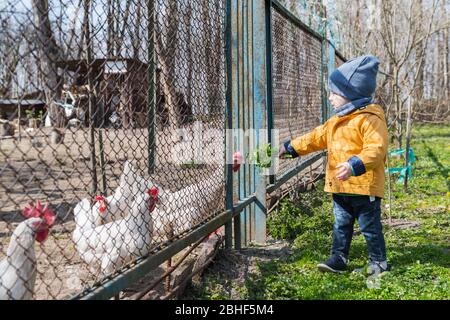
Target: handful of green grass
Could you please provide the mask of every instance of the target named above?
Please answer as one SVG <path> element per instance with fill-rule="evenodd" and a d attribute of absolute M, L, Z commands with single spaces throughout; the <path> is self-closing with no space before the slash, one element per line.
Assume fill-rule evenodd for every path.
<path fill-rule="evenodd" d="M 272 156 L 273 154 L 278 152 L 278 148 L 271 148 L 271 144 L 262 144 L 257 149 L 253 151 L 250 157 L 251 162 L 253 162 L 257 167 L 265 169 L 266 168 L 270 168 L 272 165 Z"/>

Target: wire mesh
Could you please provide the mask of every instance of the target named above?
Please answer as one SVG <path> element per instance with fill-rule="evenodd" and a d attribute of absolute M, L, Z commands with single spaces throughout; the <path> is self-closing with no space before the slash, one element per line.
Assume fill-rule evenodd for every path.
<path fill-rule="evenodd" d="M 225 1 L 187 0 L 5 0 L 0 5 L 0 119 L 0 299 L 60 299 L 79 292 L 140 257 L 146 256 L 153 247 L 195 227 L 224 209 L 225 54 L 224 49 Z M 48 208 L 40 207 L 37 200 L 50 204 Z M 40 246 L 34 242 L 46 239 Z M 34 205 L 23 211 L 30 202 Z"/>
<path fill-rule="evenodd" d="M 310 131 L 321 123 L 322 93 L 321 86 L 322 82 L 321 75 L 321 41 L 300 27 L 294 22 L 286 17 L 275 8 L 272 8 L 272 39 L 273 55 L 272 59 L 273 73 L 273 115 L 274 129 L 278 130 L 279 138 L 281 142 L 295 138 Z M 311 154 L 298 160 L 280 160 L 277 177 L 281 176 L 287 171 L 297 166 L 299 162 L 315 155 Z"/>
<path fill-rule="evenodd" d="M 334 58 L 335 64 L 335 69 L 336 69 L 341 66 L 344 62 L 343 58 L 342 60 L 341 57 L 339 55 L 335 55 L 335 60 Z"/>

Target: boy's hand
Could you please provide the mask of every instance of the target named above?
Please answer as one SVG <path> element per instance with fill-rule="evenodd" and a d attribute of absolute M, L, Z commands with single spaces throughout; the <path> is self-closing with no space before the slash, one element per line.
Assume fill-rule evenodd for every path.
<path fill-rule="evenodd" d="M 278 155 L 280 159 L 289 159 L 298 158 L 299 156 L 292 146 L 291 145 L 291 141 L 286 141 L 280 146 Z"/>
<path fill-rule="evenodd" d="M 352 175 L 352 170 L 351 166 L 348 162 L 344 162 L 339 164 L 335 167 L 339 169 L 336 175 L 336 177 L 338 180 L 345 181 L 349 179 Z"/>
<path fill-rule="evenodd" d="M 284 144 L 281 144 L 280 148 L 279 146 L 279 150 L 278 157 L 281 159 L 288 159 L 293 158 L 291 154 L 287 151 Z"/>
<path fill-rule="evenodd" d="M 279 158 L 283 159 L 286 154 L 288 154 L 285 148 L 284 144 L 281 144 L 279 148 L 279 152 L 278 154 Z"/>

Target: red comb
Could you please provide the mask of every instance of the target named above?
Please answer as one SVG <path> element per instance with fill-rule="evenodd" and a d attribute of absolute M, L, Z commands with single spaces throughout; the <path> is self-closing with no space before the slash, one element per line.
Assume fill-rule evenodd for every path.
<path fill-rule="evenodd" d="M 44 220 L 48 226 L 52 226 L 54 223 L 56 219 L 56 217 L 53 211 L 49 208 L 49 204 L 47 203 L 43 209 L 42 204 L 39 199 L 36 203 L 36 206 L 31 202 L 25 207 L 23 211 L 23 215 L 27 218 L 35 217 L 44 219 Z"/>
<path fill-rule="evenodd" d="M 32 202 L 31 202 L 24 208 L 23 213 L 23 215 L 27 218 L 35 217 L 39 217 L 40 215 L 39 211 L 36 208 Z"/>
<path fill-rule="evenodd" d="M 153 197 L 154 197 L 158 196 L 159 190 L 155 187 L 153 187 L 147 190 L 147 194 L 148 194 Z"/>
<path fill-rule="evenodd" d="M 43 219 L 45 220 L 48 226 L 52 226 L 54 223 L 56 219 L 56 216 L 53 211 L 49 208 L 49 204 L 47 203 L 44 208 L 42 214 Z"/>
<path fill-rule="evenodd" d="M 36 208 L 39 212 L 43 212 L 42 204 L 41 204 L 40 200 L 37 200 Z"/>
<path fill-rule="evenodd" d="M 104 201 L 105 200 L 104 196 L 100 195 L 98 195 L 95 197 L 95 201 Z"/>

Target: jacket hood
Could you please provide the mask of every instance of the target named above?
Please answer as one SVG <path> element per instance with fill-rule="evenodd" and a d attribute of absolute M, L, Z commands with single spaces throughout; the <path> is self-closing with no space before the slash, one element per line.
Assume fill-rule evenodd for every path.
<path fill-rule="evenodd" d="M 386 121 L 384 111 L 380 105 L 376 104 L 370 104 L 366 106 L 359 109 L 351 114 L 352 115 L 356 115 L 362 113 L 368 113 L 376 115 L 379 118 L 384 121 Z"/>

